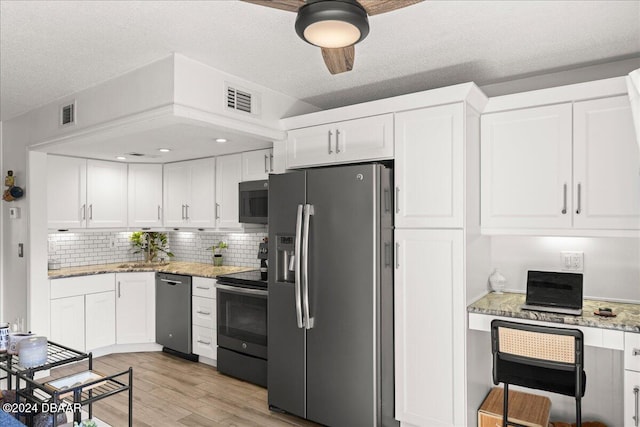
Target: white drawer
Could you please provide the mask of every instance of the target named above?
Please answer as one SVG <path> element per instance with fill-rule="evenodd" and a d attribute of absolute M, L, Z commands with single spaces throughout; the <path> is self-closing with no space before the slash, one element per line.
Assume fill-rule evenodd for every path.
<path fill-rule="evenodd" d="M 214 327 L 213 329 L 194 325 L 192 332 L 192 353 L 212 359 L 217 359 L 217 349 L 216 330 Z"/>
<path fill-rule="evenodd" d="M 192 324 L 209 328 L 215 328 L 216 322 L 216 308 L 214 299 L 192 296 Z"/>
<path fill-rule="evenodd" d="M 629 370 L 640 371 L 640 333 L 635 333 L 625 332 L 624 355 L 624 369 Z M 638 354 L 634 356 L 634 349 Z"/>
<path fill-rule="evenodd" d="M 207 278 L 197 277 L 193 277 L 192 282 L 192 296 L 198 296 L 208 298 L 216 298 L 216 291 L 215 286 L 216 280 Z"/>
<path fill-rule="evenodd" d="M 66 278 L 54 279 L 50 280 L 50 298 L 54 299 L 89 294 L 111 291 L 115 291 L 115 274 L 111 273 L 105 274 L 90 275 Z"/>

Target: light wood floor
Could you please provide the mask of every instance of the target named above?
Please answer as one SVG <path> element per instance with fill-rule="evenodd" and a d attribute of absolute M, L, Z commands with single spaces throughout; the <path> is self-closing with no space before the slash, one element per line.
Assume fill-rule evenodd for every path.
<path fill-rule="evenodd" d="M 160 352 L 114 354 L 94 359 L 94 370 L 108 375 L 119 372 L 133 366 L 134 427 L 183 426 L 212 427 L 219 426 L 236 427 L 317 426 L 315 424 L 293 416 L 270 412 L 267 405 L 267 389 L 220 374 L 214 367 L 198 363 L 191 362 Z M 94 416 L 116 427 L 126 426 L 128 421 L 128 398 L 125 392 L 105 399 L 94 404 Z M 52 371 L 52 376 L 58 377 L 86 369 L 86 365 L 80 366 L 63 367 Z"/>

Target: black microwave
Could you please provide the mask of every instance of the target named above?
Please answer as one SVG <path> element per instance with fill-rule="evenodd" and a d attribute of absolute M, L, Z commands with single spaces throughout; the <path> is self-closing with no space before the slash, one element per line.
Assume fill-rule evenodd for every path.
<path fill-rule="evenodd" d="M 243 223 L 268 224 L 268 180 L 258 180 L 256 181 L 247 181 L 239 183 L 239 222 Z"/>

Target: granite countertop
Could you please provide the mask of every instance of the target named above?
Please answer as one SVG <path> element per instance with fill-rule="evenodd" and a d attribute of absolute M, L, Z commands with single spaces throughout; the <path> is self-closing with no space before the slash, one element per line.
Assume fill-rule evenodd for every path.
<path fill-rule="evenodd" d="M 581 326 L 620 330 L 630 332 L 640 333 L 640 304 L 623 303 L 583 299 L 583 316 L 575 316 L 535 311 L 521 310 L 520 306 L 524 304 L 525 295 L 517 293 L 506 293 L 502 294 L 490 293 L 467 307 L 467 312 L 490 315 L 527 319 Z M 616 317 L 609 318 L 595 315 L 594 312 L 604 307 L 611 308 Z"/>
<path fill-rule="evenodd" d="M 252 270 L 257 269 L 250 267 L 222 266 L 214 266 L 210 264 L 191 262 L 173 262 L 155 263 L 133 262 L 105 264 L 63 268 L 56 270 L 49 270 L 48 275 L 49 279 L 54 279 L 108 273 L 137 272 L 160 272 L 186 275 L 210 278 L 214 278 L 221 275 Z"/>

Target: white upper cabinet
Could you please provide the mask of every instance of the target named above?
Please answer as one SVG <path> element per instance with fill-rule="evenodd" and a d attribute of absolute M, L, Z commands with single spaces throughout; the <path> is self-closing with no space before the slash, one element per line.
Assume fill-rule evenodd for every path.
<path fill-rule="evenodd" d="M 571 103 L 483 115 L 481 119 L 481 161 L 482 227 L 524 228 L 563 228 L 572 226 L 570 209 L 572 180 L 571 167 L 571 143 L 572 139 L 571 118 Z"/>
<path fill-rule="evenodd" d="M 188 224 L 193 227 L 211 227 L 215 226 L 215 158 L 208 158 L 190 161 L 191 178 L 190 187 L 191 201 L 187 204 L 186 215 Z"/>
<path fill-rule="evenodd" d="M 395 193 L 396 201 L 395 226 L 399 228 L 412 228 L 463 227 L 463 181 L 464 107 L 463 102 L 449 105 L 433 107 L 397 113 L 395 117 Z"/>
<path fill-rule="evenodd" d="M 197 160 L 173 163 L 164 165 L 164 225 L 171 227 L 181 227 L 210 228 L 215 226 L 215 215 L 214 211 L 215 197 L 215 158 L 206 158 Z"/>
<path fill-rule="evenodd" d="M 574 162 L 574 193 L 573 197 L 574 215 L 574 227 L 588 229 L 640 229 L 640 170 L 638 146 L 635 140 L 633 120 L 628 96 L 615 97 L 578 102 L 574 104 L 573 128 L 574 134 Z"/>
<path fill-rule="evenodd" d="M 162 165 L 158 164 L 128 164 L 128 223 L 129 227 L 158 227 L 162 226 Z"/>
<path fill-rule="evenodd" d="M 592 230 L 640 230 L 640 171 L 638 147 L 634 139 L 634 131 L 629 102 L 625 95 L 591 100 L 482 115 L 482 180 L 482 226 L 484 231 L 491 233 L 497 230 L 544 230 L 559 234 L 574 234 Z"/>
<path fill-rule="evenodd" d="M 54 156 L 49 156 L 47 162 L 48 186 L 47 190 L 48 204 L 48 227 L 57 229 L 80 228 L 88 228 L 127 227 L 127 165 L 121 163 Z"/>
<path fill-rule="evenodd" d="M 47 208 L 48 228 L 57 229 L 82 228 L 86 226 L 86 175 L 87 159 L 56 156 L 47 156 Z"/>
<path fill-rule="evenodd" d="M 269 173 L 274 173 L 274 158 L 272 149 L 264 149 L 266 150 L 261 150 L 246 152 L 242 153 L 242 169 L 241 180 L 246 181 L 263 180 L 268 179 Z"/>
<path fill-rule="evenodd" d="M 393 158 L 393 114 L 380 115 L 334 123 L 292 130 L 288 131 L 287 150 L 287 167 L 292 168 L 309 166 Z"/>
<path fill-rule="evenodd" d="M 244 154 L 236 154 L 232 155 L 222 156 L 216 158 L 216 199 L 215 210 L 216 224 L 217 228 L 230 229 L 241 229 L 243 225 L 239 223 L 239 192 L 238 187 L 241 180 L 241 173 L 244 167 L 243 160 Z"/>

